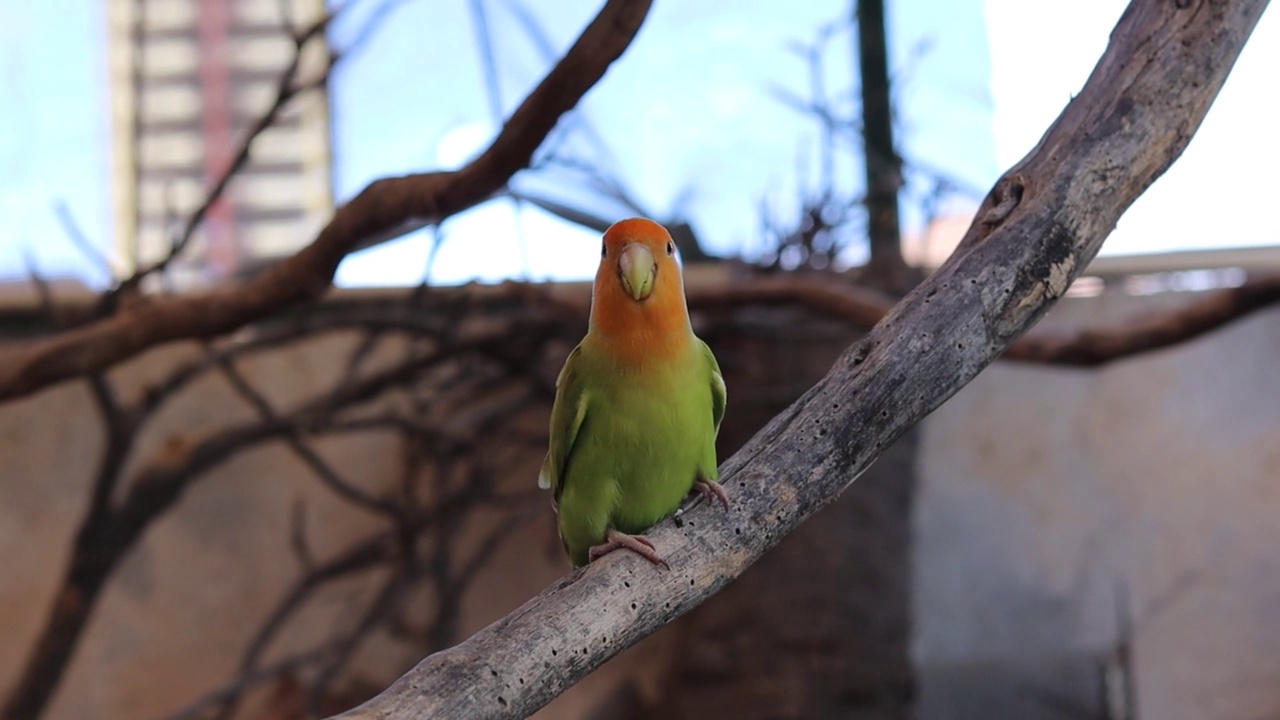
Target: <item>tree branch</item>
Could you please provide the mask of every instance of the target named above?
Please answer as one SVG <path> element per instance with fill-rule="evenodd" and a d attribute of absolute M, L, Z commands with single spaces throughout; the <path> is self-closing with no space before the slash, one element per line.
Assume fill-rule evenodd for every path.
<path fill-rule="evenodd" d="M 765 303 L 796 302 L 823 313 L 848 321 L 858 327 L 868 328 L 874 325 L 892 310 L 896 300 L 886 294 L 853 285 L 845 278 L 799 272 L 795 273 L 773 274 L 715 289 L 689 288 L 688 299 L 691 310 L 729 308 L 748 303 Z"/>
<path fill-rule="evenodd" d="M 376 698 L 338 717 L 349 720 L 454 717 L 523 718 L 617 653 L 703 601 L 740 574 L 795 527 L 835 497 L 895 439 L 966 384 L 1046 311 L 1094 256 L 1124 210 L 1179 156 L 1205 115 L 1266 4 L 1265 0 L 1231 2 L 1135 0 L 1118 23 L 1107 50 L 1079 95 L 1073 99 L 1033 152 L 1001 178 L 955 255 L 837 361 L 826 377 L 761 431 L 721 469 L 734 506 L 727 515 L 706 505 L 684 514 L 681 528 L 665 521 L 648 533 L 673 570 L 660 572 L 636 557 L 615 553 L 563 578 L 526 604 L 454 648 L 431 655 Z"/>
<path fill-rule="evenodd" d="M 1175 345 L 1204 334 L 1262 308 L 1280 302 L 1280 276 L 1251 278 L 1240 286 L 1210 292 L 1180 308 L 1148 316 L 1118 327 L 1084 330 L 1074 334 L 1037 332 L 1022 338 L 1010 346 L 1002 358 L 1010 360 L 1090 367 L 1095 367 L 1120 358 Z"/>
<path fill-rule="evenodd" d="M 1190 300 L 1185 306 L 1151 314 L 1117 326 L 1069 332 L 1035 330 L 1011 343 L 1001 356 L 1003 360 L 1066 366 L 1096 367 L 1124 358 L 1176 345 L 1212 331 L 1258 310 L 1280 303 L 1280 276 L 1263 276 L 1250 279 L 1238 287 L 1216 290 Z M 796 303 L 860 327 L 870 327 L 892 311 L 894 301 L 891 297 L 824 275 L 783 274 L 736 283 L 726 288 L 689 288 L 689 303 L 692 310 L 727 309 L 750 303 Z"/>
<path fill-rule="evenodd" d="M 230 332 L 273 312 L 319 298 L 328 288 L 338 264 L 348 254 L 441 220 L 484 201 L 502 188 L 511 176 L 528 165 L 533 154 L 563 114 L 571 110 L 628 46 L 648 12 L 650 0 L 609 0 L 564 57 L 522 103 L 487 150 L 461 170 L 426 173 L 376 180 L 339 210 L 311 244 L 254 279 L 207 293 L 153 299 L 139 306 L 121 308 L 115 315 L 0 354 L 0 400 L 23 396 L 54 383 L 107 368 L 162 343 L 189 338 L 207 338 Z"/>

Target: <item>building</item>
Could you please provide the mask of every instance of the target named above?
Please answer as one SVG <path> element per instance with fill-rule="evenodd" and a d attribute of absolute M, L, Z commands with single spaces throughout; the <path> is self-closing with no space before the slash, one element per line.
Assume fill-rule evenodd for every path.
<path fill-rule="evenodd" d="M 188 220 L 229 165 L 252 124 L 272 105 L 280 78 L 296 51 L 282 13 L 289 10 L 293 26 L 306 26 L 325 11 L 324 0 L 283 0 L 279 2 L 228 2 L 220 0 L 107 0 L 115 250 L 123 265 L 130 268 L 164 257 Z M 247 273 L 306 244 L 332 211 L 329 123 L 326 92 L 314 89 L 294 99 L 271 127 L 253 143 L 251 158 L 219 202 L 212 205 L 203 224 L 173 268 L 170 279 L 187 287 Z M 322 40 L 310 44 L 299 76 L 315 78 L 326 60 Z"/>

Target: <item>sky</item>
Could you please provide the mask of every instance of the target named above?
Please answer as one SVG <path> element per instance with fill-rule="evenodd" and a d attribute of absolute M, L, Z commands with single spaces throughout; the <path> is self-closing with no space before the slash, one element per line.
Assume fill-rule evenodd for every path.
<path fill-rule="evenodd" d="M 710 253 L 729 255 L 758 252 L 761 201 L 766 198 L 783 217 L 796 212 L 798 155 L 806 154 L 810 175 L 817 173 L 816 146 L 820 130 L 813 119 L 777 101 L 770 92 L 778 86 L 804 95 L 809 82 L 809 65 L 788 46 L 812 42 L 819 27 L 849 15 L 846 0 L 825 0 L 802 3 L 757 3 L 748 14 L 727 3 L 657 3 L 624 56 L 580 103 L 578 121 L 591 129 L 570 134 L 570 149 L 588 153 L 597 148 L 583 138 L 598 135 L 607 151 L 604 170 L 624 181 L 647 213 L 662 221 L 679 212 L 682 198 L 691 222 Z M 430 167 L 455 167 L 483 147 L 495 129 L 482 88 L 483 76 L 467 2 L 403 4 L 370 46 L 339 72 L 334 101 L 338 197 L 349 197 L 375 177 Z M 907 156 L 940 168 L 979 193 L 998 176 L 985 77 L 990 76 L 979 0 L 915 0 L 890 16 L 891 49 L 903 119 L 901 139 Z M 551 219 L 536 208 L 504 202 L 464 213 L 443 225 L 444 242 L 432 265 L 432 279 L 439 282 L 505 278 L 589 277 L 595 272 L 597 235 Z M 503 2 L 492 2 L 489 17 L 502 87 L 503 114 L 507 116 L 550 66 Z M 429 257 L 430 238 L 408 238 L 347 259 L 337 277 L 344 284 L 416 283 Z M 595 2 L 567 0 L 539 5 L 539 16 L 560 55 L 598 8 Z M 853 42 L 846 32 L 828 42 L 824 65 L 829 93 L 847 97 L 854 84 Z M 541 181 L 537 189 L 603 213 L 622 211 L 600 198 Z M 850 160 L 837 168 L 841 187 L 856 192 L 862 168 Z M 421 41 L 422 28 L 459 27 L 430 44 Z M 422 68 L 451 68 L 423 82 Z M 393 95 L 401 112 L 386 111 L 386 97 Z M 439 110 L 441 96 L 451 98 L 448 111 Z M 348 28 L 360 27 L 359 18 L 349 18 Z"/>
<path fill-rule="evenodd" d="M 795 212 L 800 190 L 816 180 L 819 126 L 775 97 L 777 88 L 804 94 L 809 67 L 789 46 L 813 41 L 819 27 L 848 15 L 847 1 L 739 4 L 703 2 L 656 2 L 637 39 L 558 132 L 568 155 L 594 158 L 606 173 L 622 180 L 644 211 L 660 219 L 687 218 L 712 253 L 749 256 L 759 252 L 762 201 L 783 218 Z M 1089 74 L 1124 6 L 1121 0 L 1033 3 L 1016 0 L 890 0 L 889 28 L 900 144 L 909 164 L 941 172 L 967 188 L 974 203 L 1004 169 L 1025 155 Z M 500 84 L 497 115 L 485 91 L 471 3 L 398 2 L 371 37 L 337 69 L 333 93 L 334 189 L 340 203 L 377 176 L 456 167 L 484 146 L 499 125 L 598 9 L 598 0 L 560 0 L 554 3 L 484 0 Z M 102 0 L 0 1 L 0 277 L 21 277 L 31 262 L 45 275 L 76 275 L 95 285 L 106 279 L 99 265 L 69 244 L 53 208 L 65 202 L 92 243 L 111 246 L 107 95 Z M 1280 23 L 1274 10 L 1264 16 L 1209 116 L 1181 160 L 1122 218 L 1102 254 L 1280 244 L 1280 215 L 1274 211 L 1274 172 L 1280 161 L 1280 133 L 1274 132 L 1274 68 L 1280 67 Z M 583 278 L 593 273 L 598 237 L 528 206 L 499 200 L 446 221 L 431 266 L 431 280 Z M 340 285 L 411 284 L 422 279 L 436 234 L 424 232 L 350 257 L 338 270 Z M 583 192 L 564 175 L 518 176 L 516 185 L 612 217 L 630 213 L 599 193 Z M 837 33 L 825 47 L 826 88 L 834 95 L 847 96 L 854 82 L 850 37 Z M 364 0 L 333 29 L 333 43 L 345 47 L 377 0 Z M 856 193 L 861 167 L 850 154 L 836 166 L 836 187 Z M 535 8 L 543 38 L 516 21 L 519 7 Z M 921 224 L 914 202 L 903 203 L 909 233 Z"/>
<path fill-rule="evenodd" d="M 46 276 L 76 274 L 95 284 L 107 281 L 105 270 L 68 242 L 53 207 L 64 202 L 88 238 L 100 248 L 110 247 L 112 237 L 107 114 L 107 76 L 101 0 L 6 0 L 0 3 L 0 278 L 26 276 L 29 263 Z"/>
<path fill-rule="evenodd" d="M 1275 176 L 1280 164 L 1280 140 L 1276 73 L 1280 66 L 1280 12 L 1273 8 L 1265 12 L 1204 121 L 1180 159 L 1126 212 L 1104 246 L 1101 254 L 1124 254 L 1204 248 L 1280 245 L 1280 214 L 1276 207 L 1277 184 Z M 1022 0 L 985 0 L 993 70 L 991 80 L 995 108 L 996 164 L 1005 169 L 1027 154 L 1072 95 L 1082 84 L 1105 48 L 1109 33 L 1128 3 L 1115 0 L 1076 0 L 1070 3 L 1026 2 Z"/>

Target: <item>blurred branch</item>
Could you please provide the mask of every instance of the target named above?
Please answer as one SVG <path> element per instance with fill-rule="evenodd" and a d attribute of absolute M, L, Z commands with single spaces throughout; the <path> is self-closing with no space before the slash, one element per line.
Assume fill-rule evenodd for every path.
<path fill-rule="evenodd" d="M 1258 310 L 1280 302 L 1280 276 L 1250 278 L 1238 287 L 1212 291 L 1190 301 L 1183 307 L 1151 315 L 1111 328 L 1089 329 L 1074 333 L 1035 332 L 1012 344 L 1004 354 L 1004 359 L 1048 364 L 1094 367 L 1122 358 L 1176 345 L 1214 330 Z"/>
<path fill-rule="evenodd" d="M 174 372 L 182 381 L 171 380 L 143 393 L 135 406 L 122 406 L 104 380 L 96 374 L 89 377 L 106 428 L 107 440 L 89 506 L 77 532 L 70 562 L 51 603 L 49 614 L 19 679 L 6 700 L 2 717 L 15 720 L 38 717 L 62 678 L 109 577 L 154 522 L 165 514 L 201 476 L 245 450 L 269 441 L 301 437 L 301 433 L 321 434 L 336 414 L 410 382 L 430 368 L 471 352 L 490 353 L 509 362 L 506 352 L 521 335 L 533 343 L 543 342 L 562 326 L 552 303 L 512 312 L 508 323 L 494 323 L 462 332 L 448 342 L 448 352 L 431 352 L 410 356 L 398 364 L 340 384 L 282 413 L 268 408 L 259 420 L 226 427 L 198 440 L 172 434 L 159 453 L 140 465 L 122 498 L 113 503 L 131 447 L 143 420 L 167 397 L 207 369 L 229 363 L 227 351 L 210 350 L 213 358 L 179 366 Z M 526 293 L 509 288 L 489 294 L 492 303 L 509 303 Z M 333 488 L 336 475 L 326 476 L 323 463 L 312 465 Z M 461 313 L 471 309 L 468 303 L 453 305 Z M 354 493 L 338 493 L 351 501 Z M 385 513 L 399 518 L 399 511 Z M 527 353 L 527 346 L 514 351 Z"/>
<path fill-rule="evenodd" d="M 1280 276 L 1250 278 L 1241 286 L 1208 292 L 1175 309 L 1146 315 L 1127 323 L 1069 333 L 1047 330 L 1035 330 L 1011 343 L 999 358 L 1006 360 L 1049 365 L 1092 367 L 1177 345 L 1215 330 L 1257 311 L 1280 303 Z M 689 305 L 694 310 L 725 309 L 753 303 L 797 303 L 833 317 L 845 320 L 857 327 L 872 327 L 892 310 L 895 299 L 875 291 L 853 285 L 838 277 L 809 274 L 784 274 L 746 280 L 720 288 L 689 287 Z M 931 302 L 937 295 L 926 295 L 925 302 Z"/>
<path fill-rule="evenodd" d="M 484 75 L 485 96 L 489 105 L 490 118 L 496 126 L 500 124 L 504 113 L 503 108 L 501 85 L 492 38 L 492 33 L 488 19 L 485 0 L 469 0 L 468 4 L 470 11 Z"/>
<path fill-rule="evenodd" d="M 62 319 L 57 300 L 50 283 L 40 270 L 34 253 L 28 247 L 24 252 L 24 261 L 27 276 L 36 294 L 41 314 L 56 326 L 62 324 Z"/>
<path fill-rule="evenodd" d="M 86 258 L 100 269 L 109 280 L 115 277 L 115 270 L 110 261 L 87 235 L 74 216 L 66 202 L 61 200 L 54 203 L 54 213 L 66 236 L 72 243 Z"/>
<path fill-rule="evenodd" d="M 889 296 L 876 291 L 854 286 L 841 276 L 815 273 L 788 273 L 748 279 L 713 288 L 689 287 L 687 293 L 691 310 L 720 309 L 752 304 L 796 303 L 849 322 L 855 327 L 869 328 L 881 320 L 893 307 L 896 301 Z"/>
<path fill-rule="evenodd" d="M 808 149 L 803 146 L 797 157 L 796 179 L 799 185 L 799 206 L 795 221 L 778 219 L 766 200 L 760 206 L 761 228 L 769 247 L 755 262 L 765 270 L 829 269 L 849 246 L 854 234 L 854 223 L 863 221 L 866 198 L 842 190 L 836 176 L 837 161 L 842 151 L 841 139 L 848 141 L 850 148 L 863 137 L 861 123 L 839 110 L 827 89 L 825 56 L 829 42 L 843 29 L 849 30 L 848 21 L 838 21 L 821 26 L 810 43 L 791 42 L 789 49 L 804 61 L 808 70 L 808 99 L 778 85 L 771 85 L 768 92 L 779 102 L 816 120 L 820 130 L 816 153 L 819 166 L 816 188 L 809 188 Z"/>
<path fill-rule="evenodd" d="M 667 226 L 685 262 L 714 261 L 720 259 L 706 253 L 691 225 L 681 219 L 682 211 L 679 200 L 665 218 L 645 208 L 618 173 L 607 170 L 613 155 L 603 137 L 592 125 L 580 109 L 568 116 L 558 139 L 537 163 L 536 170 L 564 169 L 580 174 L 583 179 L 561 185 L 581 184 L 582 189 L 601 194 L 620 205 L 631 215 L 658 219 Z M 602 233 L 613 223 L 625 217 L 607 213 L 603 214 L 543 196 L 533 191 L 508 188 L 505 194 L 518 204 L 528 202 L 555 216 L 594 231 Z M 553 57 L 553 45 L 546 30 L 526 5 L 518 0 L 505 0 L 506 9 L 523 29 L 538 51 L 549 60 Z M 472 11 L 480 35 L 479 40 L 492 107 L 499 99 L 496 68 L 483 0 L 471 0 Z M 590 160 L 566 154 L 562 147 L 569 136 L 580 136 L 591 144 Z M 683 195 L 687 197 L 691 193 L 687 189 Z"/>
<path fill-rule="evenodd" d="M 514 499 L 494 494 L 490 466 L 493 456 L 478 443 L 516 410 L 510 402 L 496 404 L 471 391 L 452 393 L 459 383 L 450 375 L 434 380 L 443 391 L 432 392 L 411 419 L 393 414 L 366 418 L 367 426 L 401 431 L 406 454 L 403 468 L 405 492 L 399 497 L 392 528 L 351 544 L 329 561 L 315 565 L 295 522 L 292 542 L 303 561 L 303 576 L 271 612 L 244 652 L 238 676 L 225 687 L 249 689 L 248 678 L 262 678 L 258 665 L 272 642 L 311 598 L 326 585 L 351 575 L 381 568 L 391 571 L 352 628 L 324 646 L 332 650 L 316 659 L 317 672 L 308 692 L 313 713 L 330 699 L 332 687 L 353 652 L 375 630 L 386 625 L 393 633 L 404 624 L 399 618 L 409 595 L 420 580 L 427 580 L 436 594 L 432 620 L 419 639 L 435 650 L 452 641 L 462 599 L 478 572 L 509 535 L 531 517 L 530 500 L 543 500 L 541 493 L 530 493 Z M 508 510 L 508 517 L 487 534 L 465 563 L 455 568 L 452 558 L 461 544 L 457 536 L 480 507 Z M 433 501 L 422 506 L 411 489 L 421 468 L 417 458 L 429 451 L 435 461 Z M 206 700 L 202 706 L 216 710 L 215 718 L 231 718 L 239 704 L 241 691 L 219 692 L 216 709 Z M 456 489 L 449 488 L 450 467 L 465 465 L 467 476 Z M 421 539 L 432 549 L 430 557 L 420 557 Z M 453 428 L 431 422 L 438 415 Z M 457 417 L 471 418 L 458 427 Z M 282 674 L 291 668 L 279 666 Z"/>
<path fill-rule="evenodd" d="M 110 502 L 123 476 L 123 470 L 139 428 L 139 418 L 121 407 L 114 391 L 102 375 L 93 373 L 88 379 L 95 407 L 103 422 L 105 439 L 91 491 L 86 515 L 74 539 L 71 561 L 61 585 L 54 596 L 44 629 L 30 653 L 17 683 L 5 699 L 1 716 L 8 720 L 26 720 L 38 717 L 57 686 L 70 660 L 78 639 L 87 624 L 95 599 L 102 589 L 109 571 L 104 571 L 102 562 L 110 553 L 109 541 L 112 528 Z"/>
<path fill-rule="evenodd" d="M 105 369 L 156 345 L 184 338 L 206 338 L 224 334 L 281 309 L 316 300 L 327 291 L 339 262 L 349 253 L 436 222 L 489 198 L 523 167 L 559 119 L 599 80 L 612 62 L 626 49 L 648 11 L 648 0 L 609 0 L 571 49 L 518 108 L 486 151 L 460 170 L 378 179 L 340 209 L 311 244 L 253 279 L 210 292 L 186 296 L 154 298 L 134 306 L 119 309 L 114 315 L 0 354 L 0 400 L 23 396 L 62 380 Z"/>
<path fill-rule="evenodd" d="M 235 680 L 220 688 L 210 692 L 178 711 L 166 716 L 166 720 L 201 720 L 208 717 L 218 708 L 239 697 L 258 686 L 268 683 L 308 665 L 318 662 L 333 650 L 332 644 L 292 655 L 253 672 L 240 675 Z"/>
<path fill-rule="evenodd" d="M 734 501 L 729 514 L 704 515 L 706 506 L 685 513 L 680 527 L 667 520 L 646 533 L 673 568 L 662 573 L 633 555 L 611 554 L 563 578 L 518 609 L 451 649 L 430 655 L 380 695 L 340 718 L 392 720 L 439 717 L 510 718 L 527 716 L 601 664 L 711 596 L 739 575 L 803 521 L 831 501 L 895 440 L 976 376 L 1058 299 L 1096 253 L 1122 213 L 1175 161 L 1200 125 L 1263 10 L 1266 0 L 1180 6 L 1155 0 L 1134 0 L 1112 33 L 1110 44 L 1084 87 L 1052 125 L 1035 150 L 1000 179 L 955 254 L 840 357 L 826 377 L 771 422 L 722 466 L 721 479 Z"/>
<path fill-rule="evenodd" d="M 312 717 L 319 716 L 323 701 L 330 691 L 332 682 L 348 663 L 352 655 L 364 640 L 369 635 L 387 618 L 391 616 L 412 585 L 418 573 L 414 563 L 409 562 L 400 564 L 393 569 L 391 576 L 384 581 L 374 600 L 365 610 L 353 628 L 336 641 L 334 651 L 323 658 L 317 677 L 311 687 L 309 705 Z"/>
<path fill-rule="evenodd" d="M 294 428 L 285 435 L 285 442 L 296 456 L 331 490 L 345 500 L 366 510 L 376 513 L 394 517 L 400 511 L 395 503 L 370 496 L 354 484 L 345 479 L 308 444 L 303 439 L 300 430 Z M 217 361 L 222 373 L 237 394 L 254 409 L 264 424 L 278 423 L 279 417 L 270 404 L 235 367 L 233 360 L 223 356 Z"/>

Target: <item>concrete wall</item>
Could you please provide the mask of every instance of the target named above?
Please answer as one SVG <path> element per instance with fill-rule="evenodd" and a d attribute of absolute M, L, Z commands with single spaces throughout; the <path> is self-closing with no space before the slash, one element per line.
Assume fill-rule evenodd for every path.
<path fill-rule="evenodd" d="M 920 458 L 920 492 L 916 504 L 915 655 L 924 664 L 1004 661 L 1011 668 L 1072 654 L 1102 655 L 1130 635 L 1138 717 L 1165 720 L 1239 720 L 1280 716 L 1280 311 L 1270 310 L 1179 347 L 1091 371 L 1053 369 L 1004 363 L 992 366 L 925 422 Z M 1063 328 L 1109 324 L 1185 297 L 1068 299 L 1048 320 L 1048 326 Z"/>

